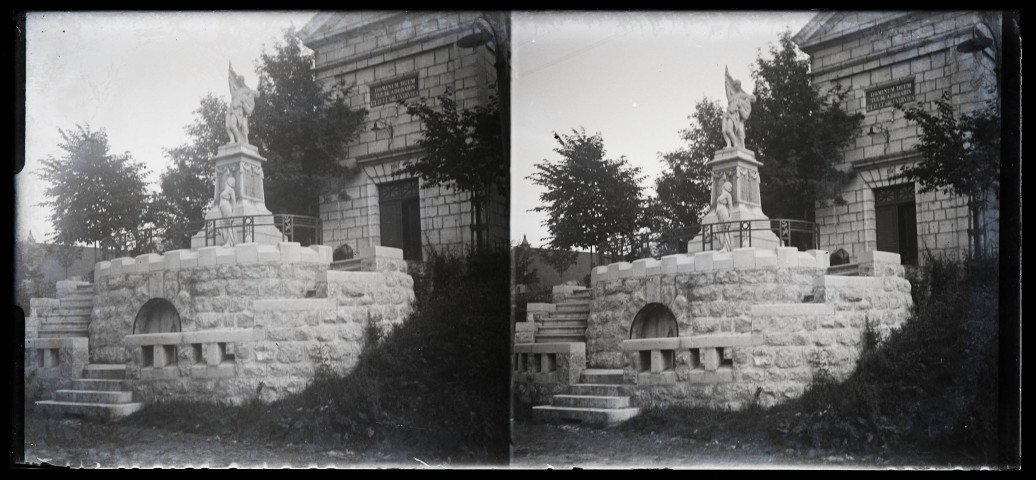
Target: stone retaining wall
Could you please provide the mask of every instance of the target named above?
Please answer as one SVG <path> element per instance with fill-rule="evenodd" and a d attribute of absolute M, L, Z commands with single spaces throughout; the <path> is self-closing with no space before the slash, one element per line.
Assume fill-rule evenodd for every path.
<path fill-rule="evenodd" d="M 322 245 L 303 249 L 296 243 L 281 243 L 278 247 L 252 244 L 173 251 L 162 255 L 151 254 L 99 263 L 96 270 L 96 294 L 90 332 L 90 348 L 94 363 L 127 363 L 127 373 L 141 402 L 175 398 L 202 400 L 218 399 L 236 404 L 254 397 L 269 401 L 303 389 L 319 370 L 344 373 L 356 366 L 369 326 L 386 332 L 409 316 L 414 298 L 413 285 L 400 250 L 377 247 L 360 252 L 366 265 L 381 271 L 329 271 L 331 248 Z M 135 320 L 143 304 L 156 297 L 168 300 L 180 316 L 180 333 L 133 334 Z"/>

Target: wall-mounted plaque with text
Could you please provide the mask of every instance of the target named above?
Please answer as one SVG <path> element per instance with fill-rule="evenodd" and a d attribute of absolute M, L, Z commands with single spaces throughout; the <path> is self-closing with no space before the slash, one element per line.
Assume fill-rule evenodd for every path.
<path fill-rule="evenodd" d="M 866 107 L 867 111 L 872 111 L 887 107 L 899 105 L 913 101 L 915 97 L 914 90 L 914 77 L 911 78 L 880 86 L 866 91 Z"/>
<path fill-rule="evenodd" d="M 370 103 L 372 107 L 383 105 L 418 96 L 418 76 L 416 73 L 405 77 L 396 79 L 370 87 Z"/>

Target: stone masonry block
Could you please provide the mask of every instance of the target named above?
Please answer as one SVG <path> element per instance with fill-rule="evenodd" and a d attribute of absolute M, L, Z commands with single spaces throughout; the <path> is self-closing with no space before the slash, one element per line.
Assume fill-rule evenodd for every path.
<path fill-rule="evenodd" d="M 699 252 L 694 255 L 694 270 L 700 272 L 712 271 L 714 268 L 713 261 L 715 252 L 711 251 L 704 252 Z"/>
<path fill-rule="evenodd" d="M 107 261 L 98 262 L 95 266 L 95 277 L 103 277 L 111 275 L 111 262 Z"/>
<path fill-rule="evenodd" d="M 755 262 L 756 268 L 763 269 L 772 269 L 777 267 L 777 261 L 776 250 L 772 249 L 756 249 L 756 258 Z"/>
<path fill-rule="evenodd" d="M 182 264 L 182 260 L 185 255 L 190 253 L 190 251 L 181 249 L 168 252 L 164 255 L 165 259 L 165 268 L 171 270 L 177 270 L 181 268 Z"/>
<path fill-rule="evenodd" d="M 236 263 L 240 265 L 248 265 L 258 263 L 258 243 L 245 243 L 236 245 L 234 249 L 236 257 Z"/>
<path fill-rule="evenodd" d="M 135 267 L 136 263 L 135 259 L 127 257 L 121 257 L 113 260 L 111 264 L 111 271 L 112 275 L 121 275 L 129 273 L 132 273 Z"/>
<path fill-rule="evenodd" d="M 679 254 L 675 255 L 669 255 L 662 257 L 661 262 L 661 273 L 671 275 L 678 273 L 678 266 L 679 258 L 685 255 Z"/>
<path fill-rule="evenodd" d="M 217 247 L 216 254 L 216 265 L 232 265 L 236 264 L 237 260 L 236 247 L 231 248 L 225 247 Z"/>
<path fill-rule="evenodd" d="M 794 267 L 798 266 L 797 254 L 798 252 L 797 248 L 793 247 L 776 247 L 777 265 L 779 267 Z"/>
<path fill-rule="evenodd" d="M 815 265 L 819 268 L 830 268 L 830 253 L 825 250 L 811 249 L 813 250 L 807 250 L 806 254 L 807 253 L 813 256 L 816 260 L 817 265 Z"/>
<path fill-rule="evenodd" d="M 635 272 L 631 263 L 625 262 L 620 263 L 616 264 L 618 269 L 618 278 L 628 278 L 633 277 Z"/>
<path fill-rule="evenodd" d="M 299 243 L 295 242 L 281 242 L 279 245 L 281 259 L 282 263 L 297 263 L 301 261 L 301 248 Z"/>
<path fill-rule="evenodd" d="M 614 263 L 607 266 L 607 273 L 605 276 L 605 280 L 610 281 L 619 280 L 619 264 Z"/>
<path fill-rule="evenodd" d="M 818 262 L 816 258 L 812 255 L 808 253 L 804 252 L 797 252 L 795 256 L 796 256 L 797 260 L 797 266 L 802 267 L 811 268 L 816 267 Z"/>
<path fill-rule="evenodd" d="M 713 270 L 729 270 L 733 269 L 733 256 L 731 252 L 714 252 L 713 259 Z"/>
<path fill-rule="evenodd" d="M 277 263 L 281 261 L 280 249 L 276 246 L 262 244 L 257 247 L 257 261 L 262 264 Z"/>
<path fill-rule="evenodd" d="M 591 284 L 593 284 L 604 279 L 608 271 L 608 266 L 596 266 L 591 271 Z"/>
<path fill-rule="evenodd" d="M 300 262 L 305 263 L 320 263 L 320 257 L 317 251 L 308 248 L 299 248 L 300 258 Z"/>
<path fill-rule="evenodd" d="M 648 275 L 648 269 L 652 268 L 657 269 L 659 265 L 659 261 L 652 258 L 641 258 L 643 259 L 638 259 L 632 262 L 633 276 L 640 277 Z"/>
<path fill-rule="evenodd" d="M 212 266 L 216 265 L 216 252 L 222 247 L 215 246 L 201 247 L 197 250 L 198 254 L 197 266 L 201 267 L 206 266 Z"/>
<path fill-rule="evenodd" d="M 718 369 L 721 360 L 719 350 L 713 347 L 708 347 L 700 349 L 700 356 L 703 367 L 707 371 L 714 371 Z"/>
<path fill-rule="evenodd" d="M 694 257 L 690 255 L 680 255 L 677 260 L 677 273 L 691 273 L 695 271 L 695 264 Z"/>
<path fill-rule="evenodd" d="M 901 259 L 900 254 L 875 250 L 861 252 L 858 257 L 858 263 L 862 264 L 867 263 L 889 263 L 897 265 L 901 265 Z"/>
<path fill-rule="evenodd" d="M 747 248 L 737 248 L 733 250 L 733 269 L 751 269 L 756 267 L 756 249 L 749 247 Z"/>
<path fill-rule="evenodd" d="M 318 262 L 327 264 L 331 263 L 333 256 L 333 251 L 330 246 L 322 245 L 311 245 L 310 248 L 314 250 L 318 255 Z"/>

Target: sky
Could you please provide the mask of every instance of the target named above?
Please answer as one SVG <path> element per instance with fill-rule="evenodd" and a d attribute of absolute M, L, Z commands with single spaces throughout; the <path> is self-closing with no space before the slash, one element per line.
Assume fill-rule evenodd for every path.
<path fill-rule="evenodd" d="M 136 161 L 147 164 L 150 181 L 157 187 L 158 176 L 169 162 L 162 150 L 187 143 L 184 127 L 192 123 L 201 99 L 210 92 L 229 100 L 227 72 L 228 61 L 253 89 L 258 85 L 254 67 L 265 47 L 268 52 L 281 39 L 283 30 L 291 26 L 301 29 L 316 12 L 252 12 L 28 12 L 26 21 L 25 142 L 25 168 L 16 177 L 16 239 L 24 239 L 30 230 L 37 241 L 45 240 L 52 232 L 48 210 L 36 205 L 45 199 L 45 184 L 34 175 L 40 161 L 50 156 L 61 157 L 59 129 L 73 131 L 78 123 L 106 131 L 111 153 L 129 152 Z"/>
<path fill-rule="evenodd" d="M 536 206 L 540 191 L 527 180 L 537 162 L 558 160 L 553 132 L 565 134 L 582 127 L 588 134 L 601 133 L 609 159 L 625 156 L 648 177 L 643 186 L 650 187 L 661 170 L 658 154 L 680 148 L 679 131 L 688 127 L 694 105 L 704 96 L 725 103 L 723 85 L 724 66 L 751 92 L 750 68 L 761 51 L 765 53 L 783 31 L 797 32 L 814 15 L 810 11 L 790 12 L 684 12 L 620 13 L 516 12 L 512 15 L 512 166 L 511 237 L 515 242 L 525 237 L 535 246 L 542 245 L 548 234 L 541 215 L 527 211 Z M 107 131 L 111 152 L 129 152 L 135 160 L 146 163 L 153 185 L 169 161 L 162 151 L 187 142 L 184 127 L 191 123 L 201 98 L 210 92 L 228 99 L 227 65 L 229 61 L 253 89 L 257 86 L 255 66 L 261 52 L 280 40 L 283 29 L 293 25 L 300 29 L 316 12 L 49 12 L 28 14 L 26 26 L 26 91 L 25 169 L 16 176 L 17 239 L 24 239 L 30 230 L 38 241 L 52 234 L 47 210 L 39 206 L 46 186 L 34 175 L 42 158 L 61 155 L 59 129 L 73 130 L 78 123 Z"/>
<path fill-rule="evenodd" d="M 558 145 L 552 134 L 571 134 L 573 129 L 584 128 L 588 135 L 601 133 L 607 158 L 627 157 L 631 164 L 640 167 L 647 178 L 643 185 L 652 196 L 654 180 L 662 170 L 658 153 L 676 150 L 682 145 L 678 132 L 689 127 L 694 105 L 706 96 L 725 105 L 724 68 L 751 94 L 754 82 L 749 73 L 761 51 L 768 58 L 770 45 L 776 45 L 781 32 L 797 33 L 815 14 L 808 11 L 791 12 L 683 12 L 597 13 L 517 12 L 512 15 L 512 103 L 511 238 L 514 243 L 526 238 L 533 247 L 545 245 L 549 232 L 542 224 L 546 216 L 528 210 L 537 206 L 542 189 L 527 179 L 543 161 L 557 162 L 561 158 L 553 151 Z"/>

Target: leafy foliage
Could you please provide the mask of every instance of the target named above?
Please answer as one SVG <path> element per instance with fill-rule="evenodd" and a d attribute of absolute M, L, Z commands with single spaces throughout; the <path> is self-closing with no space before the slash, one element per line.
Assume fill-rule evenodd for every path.
<path fill-rule="evenodd" d="M 169 230 L 190 222 L 203 220 L 206 207 L 215 199 L 212 158 L 216 155 L 219 146 L 226 143 L 225 116 L 227 105 L 224 100 L 210 93 L 201 100 L 199 108 L 194 111 L 195 121 L 184 129 L 190 141 L 177 147 L 165 149 L 165 153 L 173 163 L 160 176 L 160 187 L 163 194 L 159 200 L 161 214 L 158 222 L 163 231 L 167 231 L 167 248 L 189 248 L 191 232 L 174 232 Z"/>
<path fill-rule="evenodd" d="M 691 125 L 687 129 L 680 131 L 681 138 L 687 145 L 675 151 L 660 154 L 660 160 L 664 166 L 663 172 L 656 180 L 658 211 L 653 216 L 652 231 L 659 232 L 676 228 L 696 225 L 711 205 L 711 171 L 707 165 L 716 151 L 725 146 L 721 129 L 722 106 L 703 97 L 695 107 L 695 111 L 689 118 Z"/>
<path fill-rule="evenodd" d="M 47 253 L 46 245 L 33 241 L 21 241 L 16 243 L 15 282 L 15 304 L 23 310 L 27 317 L 30 313 L 30 299 L 34 297 L 41 298 L 51 298 L 54 294 L 55 288 L 54 284 L 46 282 L 42 267 Z"/>
<path fill-rule="evenodd" d="M 922 192 L 940 191 L 952 195 L 965 196 L 968 200 L 968 207 L 977 228 L 969 232 L 975 240 L 976 253 L 980 255 L 985 252 L 980 231 L 988 227 L 980 223 L 981 213 L 990 206 L 991 200 L 1000 198 L 1000 168 L 1001 164 L 1000 147 L 1001 134 L 999 106 L 997 102 L 990 102 L 982 109 L 974 113 L 955 116 L 949 92 L 943 92 L 942 96 L 935 104 L 935 113 L 928 112 L 921 103 L 903 110 L 906 118 L 917 123 L 921 128 L 917 149 L 924 157 L 920 162 L 903 168 L 901 172 L 894 177 L 920 182 Z"/>
<path fill-rule="evenodd" d="M 844 172 L 836 167 L 843 157 L 842 151 L 851 142 L 864 119 L 861 113 L 850 115 L 838 106 L 850 92 L 838 86 L 822 94 L 814 89 L 809 80 L 809 61 L 797 49 L 792 41 L 790 32 L 786 32 L 779 38 L 779 47 L 770 46 L 770 59 L 758 58 L 752 74 L 755 81 L 754 93 L 758 99 L 746 124 L 747 132 L 746 147 L 756 152 L 756 158 L 761 162 L 760 175 L 764 180 L 760 186 L 761 201 L 765 211 L 772 218 L 789 218 L 814 221 L 816 202 L 845 204 L 838 192 L 852 177 L 852 172 Z"/>
<path fill-rule="evenodd" d="M 475 217 L 474 229 L 480 235 L 475 248 L 484 248 L 486 240 L 484 226 L 488 225 L 488 203 L 493 192 L 506 196 L 509 179 L 509 161 L 502 146 L 499 100 L 494 95 L 487 104 L 459 111 L 452 88 L 447 88 L 444 93 L 434 99 L 432 103 L 423 98 L 405 106 L 408 113 L 422 120 L 424 128 L 422 138 L 416 142 L 422 149 L 422 155 L 418 159 L 404 161 L 398 175 L 417 176 L 423 180 L 425 187 L 439 186 L 468 193 Z"/>
<path fill-rule="evenodd" d="M 538 270 L 532 266 L 533 261 L 531 249 L 526 241 L 513 247 L 512 252 L 512 271 L 514 275 L 513 283 L 516 285 L 524 285 L 529 286 L 538 283 Z"/>
<path fill-rule="evenodd" d="M 539 195 L 542 205 L 531 210 L 547 214 L 546 225 L 550 234 L 550 248 L 562 250 L 601 248 L 615 254 L 625 254 L 621 240 L 632 238 L 643 225 L 643 199 L 639 183 L 642 179 L 639 167 L 632 166 L 626 158 L 606 159 L 602 136 L 598 133 L 589 137 L 584 130 L 573 130 L 571 135 L 554 135 L 560 146 L 553 150 L 563 158 L 556 164 L 546 160 L 536 165 L 537 172 L 527 177 L 547 190 Z"/>
<path fill-rule="evenodd" d="M 577 261 L 579 253 L 575 251 L 554 249 L 548 249 L 540 252 L 542 256 L 547 263 L 558 272 L 559 278 L 564 279 L 565 272 Z"/>
<path fill-rule="evenodd" d="M 144 231 L 151 221 L 152 200 L 147 191 L 144 165 L 133 160 L 129 153 L 118 155 L 109 153 L 108 137 L 104 130 L 92 130 L 89 125 L 77 125 L 74 131 L 59 130 L 64 141 L 58 146 L 65 151 L 64 157 L 56 158 L 51 156 L 43 160 L 39 177 L 50 185 L 45 191 L 48 200 L 41 203 L 51 208 L 52 213 L 49 219 L 55 230 L 55 242 L 66 245 L 100 242 L 102 246 L 121 249 L 128 243 L 135 247 L 130 253 L 137 253 L 147 248 Z"/>
<path fill-rule="evenodd" d="M 368 111 L 349 107 L 347 100 L 351 87 L 338 82 L 325 89 L 317 77 L 312 53 L 306 52 L 293 27 L 284 31 L 283 42 L 274 45 L 272 52 L 263 51 L 256 69 L 259 95 L 250 122 L 250 143 L 256 145 L 268 161 L 264 167 L 266 202 L 268 208 L 275 213 L 289 213 L 316 216 L 319 210 L 319 196 L 322 190 L 335 188 L 342 177 L 353 173 L 339 162 L 346 157 L 348 142 L 357 137 Z"/>

